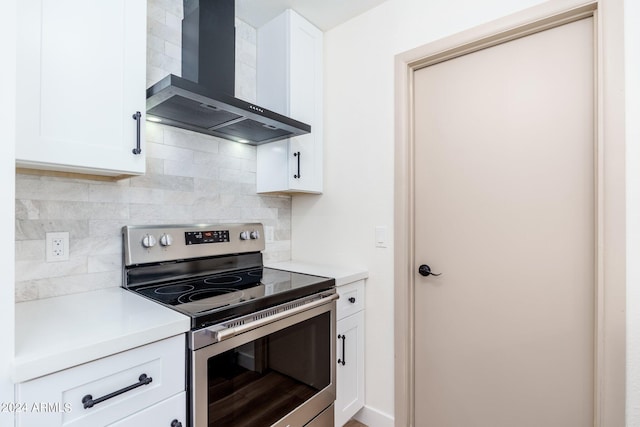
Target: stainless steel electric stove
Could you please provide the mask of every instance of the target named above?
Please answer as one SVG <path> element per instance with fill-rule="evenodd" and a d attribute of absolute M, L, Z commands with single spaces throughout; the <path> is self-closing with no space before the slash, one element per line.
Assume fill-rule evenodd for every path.
<path fill-rule="evenodd" d="M 255 223 L 247 224 L 227 224 L 153 225 L 123 227 L 123 287 L 191 317 L 191 330 L 188 335 L 188 385 L 190 425 L 194 427 L 217 426 L 253 426 L 321 425 L 331 418 L 335 396 L 335 301 L 337 297 L 334 279 L 263 267 L 264 233 L 262 224 Z M 247 391 L 263 389 L 265 393 L 280 393 L 279 398 L 272 402 Z M 231 407 L 224 402 L 235 401 Z"/>

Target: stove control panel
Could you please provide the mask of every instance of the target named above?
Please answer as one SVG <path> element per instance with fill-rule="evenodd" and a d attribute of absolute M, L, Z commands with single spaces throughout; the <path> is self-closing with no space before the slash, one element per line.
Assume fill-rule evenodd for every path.
<path fill-rule="evenodd" d="M 230 237 L 229 230 L 206 230 L 204 231 L 189 231 L 185 232 L 185 241 L 187 245 L 196 244 L 219 243 L 226 243 L 230 242 Z"/>
<path fill-rule="evenodd" d="M 156 225 L 126 226 L 122 228 L 124 253 L 124 262 L 126 266 L 201 257 L 224 255 L 236 253 L 257 252 L 263 251 L 265 247 L 263 225 L 259 223 L 240 224 L 233 224 Z"/>

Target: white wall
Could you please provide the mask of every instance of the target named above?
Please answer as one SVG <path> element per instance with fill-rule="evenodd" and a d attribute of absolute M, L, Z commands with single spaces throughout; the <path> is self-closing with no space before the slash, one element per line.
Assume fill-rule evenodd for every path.
<path fill-rule="evenodd" d="M 325 193 L 321 196 L 297 196 L 293 198 L 292 215 L 292 254 L 295 259 L 327 263 L 363 265 L 369 269 L 370 277 L 367 283 L 366 324 L 366 402 L 368 409 L 361 418 L 374 427 L 390 425 L 394 412 L 393 277 L 394 87 L 394 56 L 399 53 L 542 2 L 538 0 L 460 0 L 435 1 L 413 0 L 389 0 L 378 7 L 325 33 Z M 374 229 L 378 224 L 388 228 L 388 248 L 376 248 L 374 244 Z"/>
<path fill-rule="evenodd" d="M 0 68 L 0 81 L 5 82 L 0 99 L 0 181 L 1 185 L 0 196 L 0 236 L 2 236 L 2 250 L 0 250 L 0 269 L 3 273 L 0 285 L 0 336 L 2 340 L 0 347 L 0 402 L 13 402 L 13 385 L 10 379 L 11 366 L 14 354 L 14 226 L 14 176 L 15 142 L 15 85 L 5 83 L 15 81 L 15 59 L 16 11 L 17 0 L 9 0 L 4 2 L 0 16 L 0 51 L 3 59 Z M 13 425 L 13 414 L 0 411 L 0 425 L 5 426 Z"/>
<path fill-rule="evenodd" d="M 627 416 L 627 427 L 640 427 L 640 261 L 640 107 L 640 25 L 640 3 L 636 0 L 625 0 L 625 9 L 626 104 L 626 106 L 627 180 L 627 394 L 626 398 Z"/>

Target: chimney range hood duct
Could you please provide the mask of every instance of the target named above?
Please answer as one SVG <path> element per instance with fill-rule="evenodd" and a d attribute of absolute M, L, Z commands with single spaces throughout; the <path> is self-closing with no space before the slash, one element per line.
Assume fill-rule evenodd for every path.
<path fill-rule="evenodd" d="M 165 124 L 238 142 L 258 145 L 308 133 L 312 130 L 309 125 L 234 97 L 235 75 L 235 0 L 184 0 L 184 18 L 182 24 L 182 77 L 169 75 L 147 89 L 147 119 L 159 121 Z"/>

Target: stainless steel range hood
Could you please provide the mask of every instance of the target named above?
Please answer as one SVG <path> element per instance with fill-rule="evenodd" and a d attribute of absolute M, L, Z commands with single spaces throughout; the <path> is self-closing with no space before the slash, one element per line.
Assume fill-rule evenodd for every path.
<path fill-rule="evenodd" d="M 147 119 L 165 124 L 238 142 L 258 145 L 308 133 L 312 130 L 309 125 L 234 97 L 235 75 L 235 0 L 184 0 L 184 17 L 182 25 L 182 77 L 169 75 L 147 90 Z"/>

